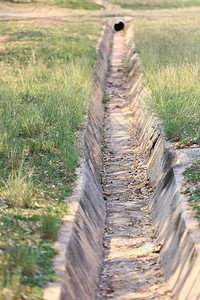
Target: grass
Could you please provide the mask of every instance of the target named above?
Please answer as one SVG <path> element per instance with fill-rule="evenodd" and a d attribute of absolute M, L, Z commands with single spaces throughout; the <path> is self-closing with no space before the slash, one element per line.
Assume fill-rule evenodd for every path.
<path fill-rule="evenodd" d="M 40 4 L 43 6 L 57 6 L 65 8 L 74 9 L 92 10 L 98 10 L 102 8 L 102 6 L 95 3 L 91 1 L 87 0 L 4 0 L 7 4 L 11 4 L 12 5 L 13 3 L 21 5 L 28 4 L 30 7 L 30 3 L 31 4 L 35 5 Z"/>
<path fill-rule="evenodd" d="M 120 5 L 121 5 L 121 7 L 126 9 L 141 10 L 145 10 L 164 9 L 178 8 L 191 7 L 200 6 L 200 2 L 197 0 L 150 0 L 134 0 L 136 1 L 128 0 L 111 0 L 109 1 L 115 4 Z"/>
<path fill-rule="evenodd" d="M 58 232 L 59 226 L 59 222 L 58 217 L 50 214 L 47 214 L 42 216 L 42 224 L 41 229 L 42 237 L 47 240 L 56 240 Z"/>
<path fill-rule="evenodd" d="M 55 4 L 56 4 L 63 7 L 77 9 L 93 10 L 97 10 L 103 7 L 91 1 L 83 0 L 54 0 Z"/>
<path fill-rule="evenodd" d="M 185 193 L 188 197 L 189 195 L 189 203 L 190 205 L 196 213 L 196 218 L 197 218 L 199 222 L 199 227 L 200 225 L 200 159 L 197 160 L 191 164 L 192 165 L 183 172 L 185 173 L 183 173 L 187 182 L 187 187 L 185 191 Z"/>
<path fill-rule="evenodd" d="M 96 56 L 95 46 L 100 33 L 102 19 L 86 17 L 77 19 L 73 18 L 63 19 L 45 19 L 35 20 L 17 19 L 4 19 L 0 21 L 2 36 L 0 47 L 0 102 L 1 106 L 0 117 L 0 222 L 1 227 L 0 240 L 0 299 L 42 299 L 42 286 L 56 277 L 52 268 L 52 258 L 57 254 L 53 247 L 53 241 L 57 238 L 58 230 L 62 223 L 62 217 L 68 210 L 66 197 L 71 194 L 75 177 L 74 173 L 78 163 L 78 149 L 76 145 L 76 131 L 83 120 L 92 97 L 92 84 L 93 80 L 92 67 L 95 62 Z"/>
<path fill-rule="evenodd" d="M 31 174 L 32 173 L 23 175 L 23 163 L 16 172 L 13 168 L 10 174 L 9 174 L 7 182 L 4 183 L 5 187 L 5 188 L 2 193 L 3 197 L 6 201 L 8 207 L 12 207 L 19 208 L 19 207 L 28 208 L 32 207 L 33 193 L 33 184 L 31 178 Z"/>
<path fill-rule="evenodd" d="M 136 48 L 141 61 L 145 80 L 144 84 L 146 92 L 146 96 L 156 115 L 163 121 L 162 125 L 169 139 L 176 141 L 187 140 L 188 138 L 199 143 L 200 115 L 200 95 L 199 78 L 200 66 L 199 62 L 200 56 L 200 47 L 198 42 L 200 38 L 199 27 L 197 17 L 182 18 L 134 18 L 134 25 Z"/>

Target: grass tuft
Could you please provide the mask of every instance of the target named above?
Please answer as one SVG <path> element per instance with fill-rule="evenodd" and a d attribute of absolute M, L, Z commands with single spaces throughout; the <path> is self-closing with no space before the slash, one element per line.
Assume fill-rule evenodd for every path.
<path fill-rule="evenodd" d="M 33 185 L 31 179 L 31 174 L 23 176 L 22 172 L 20 167 L 20 169 L 16 171 L 13 170 L 9 175 L 7 182 L 3 183 L 5 184 L 5 188 L 2 194 L 5 200 L 8 205 L 8 207 L 13 207 L 17 208 L 21 207 L 25 208 L 29 208 L 32 206 L 33 196 Z"/>
<path fill-rule="evenodd" d="M 59 226 L 59 224 L 58 217 L 54 215 L 47 214 L 42 216 L 42 225 L 41 227 L 42 237 L 47 240 L 56 240 L 58 232 Z"/>

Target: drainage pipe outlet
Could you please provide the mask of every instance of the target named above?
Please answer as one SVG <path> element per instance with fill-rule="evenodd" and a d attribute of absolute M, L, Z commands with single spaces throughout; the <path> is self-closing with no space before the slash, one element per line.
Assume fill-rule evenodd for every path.
<path fill-rule="evenodd" d="M 124 22 L 120 21 L 118 23 L 117 21 L 114 25 L 114 30 L 116 31 L 120 31 L 124 29 Z"/>

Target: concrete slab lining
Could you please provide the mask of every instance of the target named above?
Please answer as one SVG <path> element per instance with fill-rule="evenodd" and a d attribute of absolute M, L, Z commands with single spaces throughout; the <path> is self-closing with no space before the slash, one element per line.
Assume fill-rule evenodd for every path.
<path fill-rule="evenodd" d="M 182 172 L 186 169 L 187 165 L 198 158 L 200 154 L 200 148 L 194 149 L 177 150 L 172 144 L 168 142 L 164 133 L 160 130 L 159 121 L 153 114 L 150 108 L 145 101 L 143 92 L 141 87 L 143 78 L 140 69 L 140 63 L 133 42 L 133 29 L 130 21 L 130 26 L 126 26 L 127 62 L 129 71 L 128 76 L 128 84 L 130 91 L 130 99 L 134 120 L 134 124 L 138 132 L 142 151 L 144 156 L 148 163 L 148 173 L 152 183 L 155 188 L 155 194 L 151 202 L 151 212 L 152 220 L 156 228 L 159 241 L 162 245 L 160 256 L 163 271 L 171 289 L 176 299 L 185 300 L 195 300 L 200 299 L 200 231 L 197 222 L 191 209 L 188 205 L 187 200 L 181 190 L 183 182 L 183 177 Z"/>
<path fill-rule="evenodd" d="M 82 136 L 82 142 L 80 148 L 83 148 L 83 152 L 79 162 L 80 166 L 77 170 L 77 179 L 75 183 L 75 188 L 72 195 L 69 199 L 69 213 L 63 218 L 64 224 L 60 231 L 58 240 L 55 244 L 55 248 L 59 251 L 59 255 L 55 259 L 54 266 L 59 281 L 47 285 L 44 290 L 44 299 L 53 300 L 67 300 L 91 300 L 95 298 L 98 283 L 101 269 L 102 243 L 105 214 L 105 206 L 102 194 L 100 181 L 101 155 L 101 146 L 102 136 L 101 131 L 103 123 L 103 114 L 102 99 L 104 92 L 105 77 L 108 65 L 108 60 L 113 32 L 111 24 L 108 21 L 103 31 L 98 48 L 98 58 L 94 70 L 95 79 L 94 88 L 95 99 L 90 107 L 86 126 Z M 81 142 L 81 137 L 79 137 L 79 142 Z"/>

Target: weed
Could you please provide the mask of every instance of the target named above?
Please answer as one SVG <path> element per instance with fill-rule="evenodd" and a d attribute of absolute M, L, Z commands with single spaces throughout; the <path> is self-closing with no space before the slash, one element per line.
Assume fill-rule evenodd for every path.
<path fill-rule="evenodd" d="M 41 233 L 43 238 L 45 239 L 54 241 L 57 237 L 59 226 L 59 224 L 58 217 L 54 215 L 47 214 L 42 216 L 42 220 Z"/>
<path fill-rule="evenodd" d="M 191 166 L 186 169 L 183 173 L 184 176 L 187 181 L 187 188 L 185 189 L 185 193 L 189 198 L 189 202 L 190 206 L 194 209 L 196 213 L 196 217 L 198 218 L 199 222 L 199 227 L 200 225 L 200 159 L 197 160 L 191 164 Z"/>
<path fill-rule="evenodd" d="M 103 103 L 107 103 L 109 100 L 109 98 L 107 94 L 104 94 L 103 98 L 102 102 L 103 100 Z"/>
<path fill-rule="evenodd" d="M 0 287 L 1 287 L 0 295 L 0 299 L 3 300 L 9 299 L 12 300 L 16 299 L 16 297 L 20 297 L 21 290 L 20 286 L 21 270 L 19 269 L 15 269 L 12 274 L 8 272 L 7 273 L 5 269 L 3 273 L 1 269 L 0 277 L 1 281 Z M 4 287 L 5 286 L 7 287 Z"/>
<path fill-rule="evenodd" d="M 108 199 L 106 195 L 104 193 L 103 198 L 106 202 Z"/>
<path fill-rule="evenodd" d="M 5 200 L 8 205 L 8 207 L 13 207 L 18 208 L 20 207 L 29 208 L 32 206 L 33 198 L 33 186 L 31 177 L 31 173 L 24 175 L 23 174 L 23 161 L 20 167 L 17 171 L 13 170 L 11 172 L 8 177 L 8 178 L 7 182 L 4 182 L 5 187 L 2 192 L 3 199 Z"/>
<path fill-rule="evenodd" d="M 7 266 L 9 270 L 13 269 L 20 270 L 21 274 L 26 277 L 34 276 L 36 268 L 36 262 L 38 254 L 38 250 L 33 248 L 32 247 L 18 244 L 19 245 L 11 245 L 11 246 L 7 248 L 8 262 Z"/>
<path fill-rule="evenodd" d="M 193 183 L 193 184 L 197 184 L 199 182 L 200 176 L 200 159 L 199 159 L 193 163 L 192 164 L 190 167 L 185 170 L 183 174 L 187 177 L 187 181 Z"/>
<path fill-rule="evenodd" d="M 175 145 L 177 148 L 181 148 L 190 147 L 192 145 L 200 146 L 200 137 L 194 138 L 189 137 L 184 139 L 183 139 L 176 143 Z"/>

